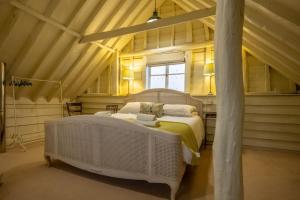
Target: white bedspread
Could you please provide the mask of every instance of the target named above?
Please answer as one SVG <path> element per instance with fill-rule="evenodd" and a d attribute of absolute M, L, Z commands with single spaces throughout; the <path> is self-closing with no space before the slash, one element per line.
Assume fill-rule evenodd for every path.
<path fill-rule="evenodd" d="M 158 121 L 162 121 L 179 122 L 184 123 L 190 126 L 194 133 L 197 141 L 197 143 L 199 148 L 201 144 L 204 137 L 204 127 L 202 119 L 197 115 L 190 117 L 186 117 L 168 116 L 164 116 L 160 118 L 157 118 Z M 114 114 L 112 114 L 111 117 L 112 117 L 120 119 L 130 119 L 134 120 L 138 117 L 136 116 L 138 115 L 134 114 L 116 113 Z"/>

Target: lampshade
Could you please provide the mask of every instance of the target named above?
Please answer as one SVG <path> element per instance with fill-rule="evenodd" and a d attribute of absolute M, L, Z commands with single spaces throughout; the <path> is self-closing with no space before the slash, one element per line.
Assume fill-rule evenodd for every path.
<path fill-rule="evenodd" d="M 204 68 L 203 75 L 206 75 L 210 76 L 215 74 L 214 69 L 214 63 L 208 63 L 204 65 Z"/>
<path fill-rule="evenodd" d="M 147 23 L 153 22 L 159 20 L 160 18 L 158 15 L 158 13 L 156 9 L 156 0 L 155 0 L 154 9 L 152 16 L 147 20 Z"/>
<path fill-rule="evenodd" d="M 128 80 L 133 80 L 134 78 L 134 74 L 133 70 L 128 69 L 124 69 L 122 74 L 122 78 Z"/>

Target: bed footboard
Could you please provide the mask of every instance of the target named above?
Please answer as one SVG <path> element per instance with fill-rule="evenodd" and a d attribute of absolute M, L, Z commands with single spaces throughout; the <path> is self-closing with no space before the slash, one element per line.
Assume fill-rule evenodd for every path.
<path fill-rule="evenodd" d="M 60 160 L 79 168 L 99 174 L 120 178 L 140 180 L 144 180 L 155 183 L 164 183 L 169 185 L 171 189 L 171 199 L 175 199 L 176 193 L 185 170 L 185 164 L 183 160 L 181 141 L 179 136 L 162 132 L 129 122 L 122 120 L 105 117 L 93 116 L 81 116 L 68 118 L 58 121 L 51 121 L 45 124 L 45 156 L 51 158 Z"/>

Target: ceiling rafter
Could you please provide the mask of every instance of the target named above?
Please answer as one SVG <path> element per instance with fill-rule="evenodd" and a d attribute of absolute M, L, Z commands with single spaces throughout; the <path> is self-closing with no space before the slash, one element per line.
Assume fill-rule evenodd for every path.
<path fill-rule="evenodd" d="M 73 36 L 79 38 L 79 40 L 83 36 L 79 33 L 73 30 L 58 22 L 50 18 L 45 16 L 21 3 L 17 1 L 14 0 L 10 2 L 10 4 L 31 15 L 39 19 L 40 20 L 45 22 L 72 35 Z M 91 43 L 96 45 L 98 45 L 97 46 L 112 52 L 115 50 L 107 46 L 100 43 L 94 44 L 96 43 Z"/>
<path fill-rule="evenodd" d="M 84 43 L 99 40 L 126 35 L 145 31 L 150 30 L 156 29 L 168 26 L 185 22 L 190 21 L 195 19 L 204 18 L 214 15 L 215 15 L 215 7 L 211 7 L 213 8 L 210 8 L 194 11 L 184 14 L 158 20 L 158 21 L 150 23 L 146 23 L 133 26 L 129 27 L 126 27 L 115 30 L 104 32 L 96 33 L 84 36 L 80 41 L 80 43 Z"/>
<path fill-rule="evenodd" d="M 274 2 L 273 0 L 247 0 L 246 3 L 247 4 L 249 5 L 250 4 L 254 5 L 255 7 L 265 12 L 268 12 L 276 15 L 283 19 L 287 22 L 289 23 L 293 23 L 298 26 L 300 27 L 299 13 L 292 12 L 290 9 L 288 9 L 282 5 L 278 4 L 278 2 Z"/>
<path fill-rule="evenodd" d="M 291 63 L 291 64 L 287 69 L 286 64 L 282 64 L 282 66 L 281 73 L 282 73 L 286 76 L 287 76 L 291 75 L 293 70 L 292 68 L 299 68 L 299 65 L 295 66 L 295 65 Z M 181 6 L 188 11 L 195 9 L 197 9 L 197 8 L 196 4 L 193 8 L 188 8 L 188 6 L 184 5 L 183 1 L 175 0 L 172 1 L 176 1 Z M 257 41 L 260 45 L 264 45 L 260 47 L 265 49 L 269 51 L 276 52 L 272 47 L 269 47 L 258 41 Z M 247 27 L 248 20 L 249 14 L 248 12 L 247 14 L 247 9 L 249 9 L 250 8 L 246 7 L 246 13 L 245 11 L 246 16 L 245 17 L 246 23 L 244 23 L 244 29 L 250 27 Z M 296 83 L 300 84 L 300 79 L 298 78 L 299 77 L 294 75 L 292 76 L 291 76 Z M 250 37 L 246 35 L 248 34 L 244 34 L 244 39 L 246 39 L 246 37 Z M 214 6 L 214 2 L 211 2 L 211 6 Z M 289 59 L 290 58 L 284 57 L 285 59 Z M 204 23 L 206 23 L 206 19 L 205 18 Z M 252 20 L 256 22 L 259 20 L 257 20 Z M 273 38 L 274 40 L 279 38 Z M 298 72 L 294 72 L 299 74 L 299 70 Z M 256 16 L 256 19 L 259 17 L 257 16 Z M 265 36 L 261 36 L 259 37 L 263 37 Z M 245 43 L 246 45 L 249 43 Z M 206 3 L 208 2 L 206 1 L 205 1 Z M 198 0 L 201 1 L 203 0 Z M 251 13 L 254 14 L 256 13 Z M 286 46 L 285 49 L 287 48 Z M 275 34 L 274 32 L 273 34 Z M 269 62 L 268 64 L 270 64 Z M 214 30 L 214 27 L 213 28 Z M 278 65 L 277 66 L 278 68 Z M 296 78 L 298 79 L 295 79 Z"/>
<path fill-rule="evenodd" d="M 122 26 L 130 26 L 130 25 L 144 22 L 150 15 L 153 9 L 150 4 L 151 0 L 147 2 L 145 1 L 146 4 L 139 4 L 133 11 L 126 19 L 122 25 Z M 92 83 L 99 75 L 105 68 L 105 66 L 102 66 L 102 67 L 94 69 L 85 79 L 84 84 L 81 85 L 77 93 L 75 94 L 81 95 L 83 91 L 89 87 Z M 115 41 L 114 47 L 115 45 L 116 47 L 117 48 L 122 48 L 129 42 L 132 37 L 126 36 L 124 37 L 111 39 L 110 41 Z M 158 7 L 163 4 L 165 0 L 163 0 L 158 2 Z M 144 14 L 149 12 L 149 16 Z M 121 25 L 117 25 L 120 26 L 121 26 Z"/>
<path fill-rule="evenodd" d="M 86 64 L 87 63 L 91 64 L 91 62 L 85 61 L 87 62 L 82 62 L 82 60 L 84 60 L 89 56 L 85 52 L 81 59 L 77 61 L 69 71 L 65 75 L 61 77 L 62 82 L 63 80 L 64 92 L 69 91 L 66 93 L 70 93 L 69 88 L 70 88 L 72 83 L 76 85 L 78 77 L 83 76 L 82 71 L 83 70 L 88 67 L 86 67 L 85 68 Z M 101 25 L 96 28 L 100 30 L 99 31 L 105 28 L 106 21 L 110 21 L 108 20 L 114 15 L 114 13 L 115 15 L 125 2 L 126 1 L 120 1 L 122 2 L 116 5 L 116 6 L 103 21 L 105 23 L 99 24 Z M 94 63 L 96 60 L 101 59 L 102 51 L 98 51 L 97 49 L 92 48 L 92 46 L 88 46 L 86 50 L 84 51 L 95 51 L 99 54 L 95 54 L 92 58 L 89 59 L 93 59 Z M 51 97 L 56 96 L 57 92 L 55 89 L 51 89 L 53 90 L 49 91 L 49 96 Z M 101 12 L 100 9 L 98 14 Z M 107 1 L 104 3 L 108 3 Z M 86 28 L 89 29 L 89 27 Z M 90 23 L 89 26 L 91 25 Z M 111 51 L 110 54 L 112 53 Z M 89 67 L 90 65 L 87 66 Z"/>
<path fill-rule="evenodd" d="M 82 58 L 84 53 L 88 52 L 88 49 L 90 45 L 78 45 L 78 39 L 75 39 L 73 43 L 67 47 L 68 50 L 66 55 L 63 60 L 61 60 L 59 64 L 56 66 L 54 66 L 54 68 L 50 74 L 48 74 L 50 80 L 61 80 L 65 79 L 67 73 L 63 73 L 63 71 L 66 72 L 70 72 L 73 66 L 77 64 L 71 64 L 70 66 L 66 66 L 66 64 L 70 59 L 70 58 L 75 50 L 81 52 L 81 53 L 74 62 L 76 63 L 77 62 Z M 105 0 L 102 0 L 97 4 L 91 12 L 91 13 L 85 21 L 81 28 L 81 32 L 86 32 L 86 31 L 99 12 L 100 12 L 105 3 Z M 50 88 L 45 86 L 46 85 L 42 85 L 41 87 L 37 89 L 38 93 L 37 93 L 35 98 L 38 96 L 42 96 L 46 94 L 51 93 L 50 91 L 51 89 Z"/>
<path fill-rule="evenodd" d="M 110 25 L 110 27 L 105 27 L 108 28 L 114 28 L 126 25 L 126 22 L 127 24 L 129 20 L 127 19 L 132 19 L 136 18 L 138 12 L 141 7 L 145 7 L 144 6 L 145 1 L 141 1 L 137 0 L 138 1 L 132 1 L 132 5 L 129 5 L 129 7 L 134 7 L 132 6 L 136 5 L 134 10 L 128 15 L 127 11 L 122 13 L 124 14 L 120 17 L 118 17 L 118 20 L 114 22 L 116 23 Z M 96 64 L 94 65 L 96 66 L 89 68 L 85 73 L 87 74 L 84 76 L 82 76 L 80 82 L 77 83 L 77 87 L 80 88 L 85 87 L 86 80 L 91 78 L 91 76 L 93 77 L 98 74 L 99 75 L 98 71 L 102 70 L 101 69 L 106 67 L 106 65 L 100 66 Z M 115 39 L 117 38 L 105 41 L 102 41 L 109 44 L 113 44 L 117 39 Z M 78 94 L 78 88 L 77 90 L 75 84 L 73 87 L 73 91 L 70 91 L 74 94 Z M 115 46 L 116 49 L 118 49 L 118 46 Z"/>
<path fill-rule="evenodd" d="M 68 80 L 64 80 L 63 82 L 65 89 L 68 92 L 65 94 L 71 94 L 72 92 L 70 88 L 74 88 L 75 85 L 79 85 L 82 78 L 86 76 L 92 66 L 94 66 L 93 63 L 96 63 L 100 56 L 96 56 L 91 63 L 77 72 L 77 75 L 75 75 L 74 74 L 73 79 Z M 107 20 L 104 20 L 104 23 L 97 29 L 104 30 L 108 25 L 109 19 L 111 19 L 115 16 L 118 16 L 118 13 L 122 11 L 123 8 L 124 10 L 124 5 L 126 8 L 126 1 L 122 1 L 116 5 L 113 12 L 109 12 L 111 13 L 107 16 Z M 103 55 L 102 52 L 99 52 L 99 55 Z M 74 84 L 69 84 L 72 83 Z"/>
<path fill-rule="evenodd" d="M 129 26 L 133 24 L 137 24 L 146 21 L 146 20 L 150 15 L 153 8 L 149 5 L 151 1 L 149 3 L 149 1 L 144 4 L 139 4 L 133 12 L 126 19 L 123 24 L 123 26 Z M 105 66 L 101 67 L 103 68 L 97 68 L 90 73 L 86 78 L 86 79 L 76 94 L 81 95 L 84 90 L 88 88 L 101 72 L 102 71 L 104 70 Z M 124 37 L 111 39 L 110 41 L 115 41 L 114 47 L 115 45 L 116 47 L 117 48 L 122 48 L 129 42 L 132 37 L 133 36 L 126 36 Z M 158 7 L 159 7 L 163 4 L 165 0 L 163 0 L 158 2 Z M 145 15 L 145 13 L 149 13 L 149 16 Z M 140 5 L 142 9 L 139 8 Z M 117 25 L 120 26 L 122 25 Z"/>
<path fill-rule="evenodd" d="M 16 58 L 18 59 L 14 59 L 11 64 L 10 62 L 8 76 L 9 76 L 15 73 L 20 68 L 19 66 L 23 65 L 23 64 L 31 49 L 37 37 L 41 32 L 42 28 L 44 24 L 37 21 L 33 28 L 32 34 L 30 34 L 21 48 L 18 52 Z M 48 9 L 45 11 L 44 15 L 47 16 L 51 15 L 55 9 L 58 5 L 58 1 L 52 1 L 47 4 Z M 18 22 L 19 18 L 25 13 L 22 13 L 18 10 L 18 14 L 11 24 L 13 27 L 6 29 L 10 31 L 8 32 L 13 32 L 13 31 L 15 25 L 17 27 L 19 23 Z M 10 40 L 9 35 L 4 38 L 9 42 Z M 5 50 L 5 46 L 4 48 L 2 45 L 0 49 Z M 13 7 L 16 11 L 17 9 L 18 8 Z"/>
<path fill-rule="evenodd" d="M 33 29 L 33 31 L 26 40 L 25 42 L 19 51 L 16 55 L 15 59 L 13 61 L 10 65 L 8 75 L 9 76 L 13 74 L 18 71 L 25 61 L 28 55 L 31 51 L 31 49 L 34 45 L 38 37 L 38 36 L 41 32 L 45 24 L 41 23 L 40 24 L 38 20 Z M 47 8 L 44 14 L 46 16 L 50 16 L 54 11 L 58 5 L 59 2 L 57 1 L 52 1 L 47 4 Z M 14 22 L 14 26 L 18 26 L 17 21 L 16 19 Z M 10 38 L 9 37 L 5 38 L 9 41 L 10 41 Z M 19 14 L 19 18 L 21 15 L 22 14 Z M 12 31 L 14 30 L 9 30 Z M 1 49 L 3 48 L 2 46 Z"/>
<path fill-rule="evenodd" d="M 66 32 L 62 31 L 61 32 L 55 41 L 51 45 L 48 49 L 47 56 L 44 56 L 42 61 L 31 71 L 33 71 L 31 77 L 35 77 L 43 79 L 47 79 L 48 74 L 51 73 L 52 67 L 50 66 L 57 66 L 66 54 L 67 51 L 63 51 L 61 55 L 59 55 L 59 58 L 55 60 L 55 63 L 49 66 L 49 64 L 47 65 L 48 58 L 50 55 L 55 53 L 58 45 L 62 42 L 63 42 L 65 33 Z M 70 16 L 69 15 L 66 24 L 65 22 L 67 28 L 69 28 L 72 23 L 76 20 L 76 16 L 78 16 L 79 15 L 81 10 L 84 9 L 84 5 L 88 4 L 87 3 L 86 1 L 82 0 L 80 0 L 73 11 L 72 12 Z M 29 91 L 29 96 L 34 96 L 37 92 L 37 88 L 41 85 L 40 83 L 36 83 L 33 87 L 33 89 L 31 90 L 27 90 L 25 91 Z M 22 91 L 21 89 L 20 94 Z"/>

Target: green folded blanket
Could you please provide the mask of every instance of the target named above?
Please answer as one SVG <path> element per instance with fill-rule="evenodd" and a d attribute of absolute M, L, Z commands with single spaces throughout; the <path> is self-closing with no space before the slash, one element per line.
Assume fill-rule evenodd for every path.
<path fill-rule="evenodd" d="M 167 131 L 173 134 L 181 135 L 180 136 L 181 138 L 183 143 L 188 147 L 192 154 L 192 158 L 191 165 L 198 165 L 200 159 L 198 150 L 199 150 L 198 144 L 192 129 L 190 126 L 184 123 L 178 122 L 174 122 L 160 121 L 160 126 L 157 128 L 159 129 Z"/>

